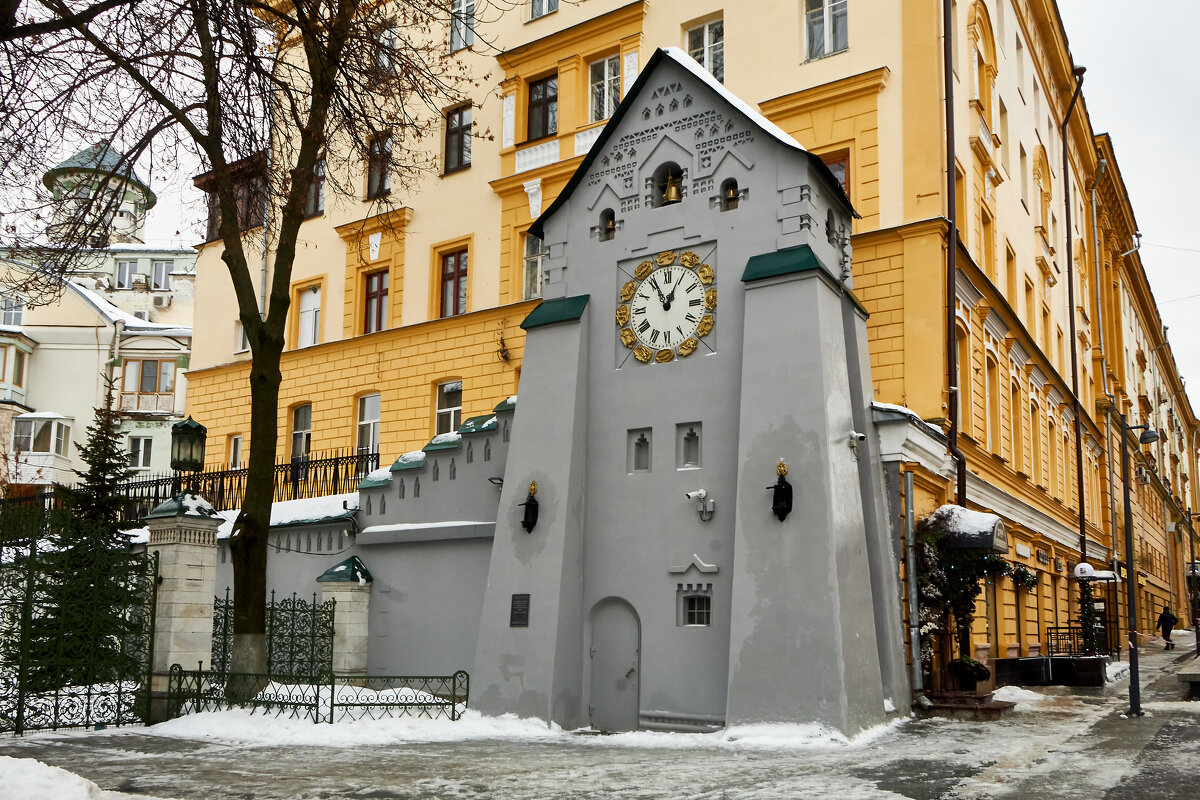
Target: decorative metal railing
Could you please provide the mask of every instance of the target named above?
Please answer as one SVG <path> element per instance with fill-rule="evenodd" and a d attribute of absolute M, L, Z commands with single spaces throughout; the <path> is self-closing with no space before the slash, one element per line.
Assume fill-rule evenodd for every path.
<path fill-rule="evenodd" d="M 322 680 L 333 672 L 333 650 L 335 599 L 319 602 L 315 593 L 310 601 L 293 594 L 278 601 L 273 590 L 266 608 L 267 671 L 273 678 L 291 680 L 298 677 L 315 676 Z M 224 597 L 214 596 L 212 652 L 212 672 L 223 674 L 229 672 L 233 638 L 233 600 L 227 586 Z"/>
<path fill-rule="evenodd" d="M 1068 655 L 1072 656 L 1102 654 L 1108 654 L 1119 652 L 1119 646 L 1116 642 L 1115 632 L 1111 623 L 1107 625 L 1097 625 L 1095 640 L 1095 653 L 1086 652 L 1082 626 L 1059 626 L 1046 628 L 1046 655 Z"/>
<path fill-rule="evenodd" d="M 274 465 L 273 477 L 273 502 L 318 497 L 354 491 L 362 478 L 379 466 L 379 453 L 334 451 Z M 218 510 L 239 509 L 244 501 L 248 469 L 210 470 L 180 476 L 169 474 L 144 475 L 121 484 L 119 490 L 127 499 L 122 515 L 122 522 L 135 522 L 143 518 L 156 506 L 169 499 L 180 485 L 185 485 L 205 498 Z M 58 503 L 53 491 L 34 495 L 0 499 L 0 514 L 8 507 L 40 504 L 49 511 Z"/>
<path fill-rule="evenodd" d="M 9 508 L 0 520 L 0 733 L 21 734 L 31 730 L 134 724 L 147 721 L 158 554 L 131 553 L 107 543 L 84 523 L 54 515 L 49 520 L 36 508 L 23 516 Z"/>
<path fill-rule="evenodd" d="M 469 674 L 461 670 L 449 676 L 400 676 L 330 675 L 309 677 L 243 673 L 224 673 L 184 669 L 176 663 L 170 670 L 167 701 L 169 719 L 196 712 L 245 708 L 271 716 L 307 720 L 317 723 L 371 718 L 415 716 L 429 718 L 445 717 L 457 721 L 466 709 L 469 697 Z"/>

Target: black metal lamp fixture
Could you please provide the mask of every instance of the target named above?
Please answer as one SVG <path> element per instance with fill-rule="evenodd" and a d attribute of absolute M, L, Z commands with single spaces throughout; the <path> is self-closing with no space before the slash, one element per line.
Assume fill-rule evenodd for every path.
<path fill-rule="evenodd" d="M 773 491 L 772 504 L 772 511 L 781 523 L 793 509 L 793 490 L 791 485 L 785 477 L 788 471 L 786 463 L 781 458 L 776 468 L 777 480 L 775 484 L 766 488 Z"/>
<path fill-rule="evenodd" d="M 538 522 L 538 502 L 535 497 L 538 490 L 537 481 L 530 481 L 528 494 L 525 502 L 517 505 L 525 508 L 522 521 L 522 527 L 530 534 Z"/>
<path fill-rule="evenodd" d="M 173 470 L 194 472 L 203 469 L 207 429 L 188 415 L 187 419 L 174 424 L 171 430 L 171 456 L 170 465 Z"/>

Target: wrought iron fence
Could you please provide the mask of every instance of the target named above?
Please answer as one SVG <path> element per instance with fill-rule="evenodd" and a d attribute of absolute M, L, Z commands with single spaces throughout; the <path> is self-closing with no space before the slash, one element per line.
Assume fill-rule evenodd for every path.
<path fill-rule="evenodd" d="M 246 708 L 272 716 L 320 722 L 412 716 L 458 720 L 466 709 L 469 697 L 469 673 L 460 670 L 449 676 L 335 676 L 331 674 L 315 677 L 186 670 L 176 663 L 170 670 L 167 701 L 169 719 L 196 712 Z"/>
<path fill-rule="evenodd" d="M 144 723 L 148 708 L 157 570 L 157 554 L 133 554 L 105 543 L 85 526 L 56 516 L 50 519 L 36 506 L 27 516 L 6 509 L 0 529 L 0 733 L 20 734 L 30 730 Z M 64 535 L 63 525 L 78 525 L 72 536 Z M 23 526 L 13 523 L 24 516 Z"/>
<path fill-rule="evenodd" d="M 1082 626 L 1066 626 L 1046 627 L 1046 655 L 1068 655 L 1073 656 L 1114 653 L 1116 638 L 1113 624 L 1097 625 L 1095 635 L 1095 653 L 1086 652 Z"/>
<path fill-rule="evenodd" d="M 364 476 L 378 467 L 379 454 L 366 452 L 339 452 L 335 451 L 276 464 L 273 473 L 273 502 L 319 497 L 353 491 Z M 205 498 L 218 510 L 238 509 L 244 501 L 248 469 L 210 470 L 188 474 L 182 479 L 191 489 Z M 181 478 L 168 474 L 148 476 L 122 484 L 122 491 L 130 501 L 126 510 L 126 519 L 140 519 L 155 506 L 170 498 Z"/>
<path fill-rule="evenodd" d="M 273 590 L 268 601 L 266 618 L 267 672 L 275 678 L 314 676 L 320 678 L 332 674 L 335 600 L 319 602 L 315 593 L 310 601 L 293 594 L 278 601 Z M 212 671 L 221 674 L 229 673 L 233 634 L 233 600 L 227 586 L 224 597 L 214 596 L 212 655 Z"/>

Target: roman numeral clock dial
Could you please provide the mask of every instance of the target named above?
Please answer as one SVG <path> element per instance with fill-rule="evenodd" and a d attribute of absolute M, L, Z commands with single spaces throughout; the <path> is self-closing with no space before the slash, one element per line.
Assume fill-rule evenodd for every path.
<path fill-rule="evenodd" d="M 696 351 L 702 337 L 706 336 L 713 330 L 717 296 L 712 266 L 701 262 L 695 252 L 687 251 L 679 255 L 674 251 L 663 251 L 652 260 L 642 261 L 635 270 L 633 279 L 624 284 L 620 290 L 616 316 L 620 341 L 640 363 L 663 363 L 689 356 Z"/>

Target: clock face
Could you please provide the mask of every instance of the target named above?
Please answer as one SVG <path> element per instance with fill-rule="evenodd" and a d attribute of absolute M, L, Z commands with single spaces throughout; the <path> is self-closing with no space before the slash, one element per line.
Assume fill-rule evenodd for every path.
<path fill-rule="evenodd" d="M 680 257 L 673 251 L 666 251 L 638 265 L 631 280 L 622 287 L 616 314 L 621 343 L 632 350 L 636 359 L 643 363 L 655 362 L 662 363 L 691 355 L 713 327 L 716 302 L 716 289 L 712 286 L 714 275 L 711 265 L 701 263 L 695 253 L 685 251 Z"/>

